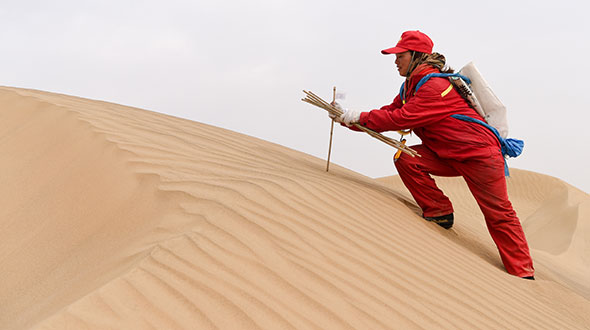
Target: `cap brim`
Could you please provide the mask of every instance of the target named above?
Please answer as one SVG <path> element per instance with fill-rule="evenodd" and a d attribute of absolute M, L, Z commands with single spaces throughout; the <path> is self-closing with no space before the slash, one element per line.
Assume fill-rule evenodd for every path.
<path fill-rule="evenodd" d="M 382 54 L 386 55 L 391 54 L 395 54 L 402 53 L 407 51 L 409 50 L 404 48 L 398 47 L 397 46 L 395 47 L 386 49 L 381 51 Z"/>

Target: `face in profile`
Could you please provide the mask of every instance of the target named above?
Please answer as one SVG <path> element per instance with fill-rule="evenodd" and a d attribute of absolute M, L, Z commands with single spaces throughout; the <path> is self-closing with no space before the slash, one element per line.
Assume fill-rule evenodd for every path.
<path fill-rule="evenodd" d="M 406 51 L 406 52 L 396 54 L 396 58 L 395 63 L 397 67 L 398 71 L 400 75 L 405 77 L 408 72 L 408 68 L 409 68 L 412 56 L 411 52 L 410 51 Z"/>

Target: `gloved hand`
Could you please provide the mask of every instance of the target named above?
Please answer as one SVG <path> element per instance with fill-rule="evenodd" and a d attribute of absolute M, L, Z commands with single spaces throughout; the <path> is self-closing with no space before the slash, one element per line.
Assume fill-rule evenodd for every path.
<path fill-rule="evenodd" d="M 340 116 L 339 121 L 343 123 L 348 126 L 350 126 L 359 122 L 361 113 L 359 111 L 351 110 L 345 110 L 343 114 Z"/>
<path fill-rule="evenodd" d="M 342 107 L 338 102 L 335 101 L 331 103 L 331 105 L 343 112 L 344 112 L 347 110 L 343 108 Z M 340 122 L 342 122 L 339 120 L 339 116 L 335 115 L 331 113 L 329 113 L 329 117 L 333 120 Z"/>

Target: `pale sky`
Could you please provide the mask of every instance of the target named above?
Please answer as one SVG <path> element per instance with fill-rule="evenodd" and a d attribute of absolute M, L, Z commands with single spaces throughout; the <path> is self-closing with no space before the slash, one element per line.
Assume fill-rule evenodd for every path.
<path fill-rule="evenodd" d="M 347 95 L 341 103 L 348 108 L 365 111 L 390 103 L 397 93 L 402 80 L 395 69 L 393 56 L 382 56 L 379 50 L 394 46 L 403 31 L 419 29 L 434 40 L 434 50 L 445 55 L 450 66 L 457 69 L 473 60 L 499 98 L 507 106 L 511 137 L 523 139 L 526 147 L 520 157 L 508 160 L 510 166 L 555 176 L 590 193 L 590 99 L 588 90 L 590 38 L 589 5 L 583 1 L 400 1 L 277 1 L 265 0 L 243 1 L 110 1 L 25 1 L 4 2 L 0 7 L 0 85 L 37 89 L 114 102 L 177 116 L 247 134 L 325 159 L 327 154 L 330 122 L 325 111 L 302 102 L 304 88 L 330 100 L 333 86 Z M 394 149 L 366 135 L 335 127 L 332 162 L 371 177 L 396 175 L 391 159 Z M 415 137 L 410 143 L 420 143 Z"/>

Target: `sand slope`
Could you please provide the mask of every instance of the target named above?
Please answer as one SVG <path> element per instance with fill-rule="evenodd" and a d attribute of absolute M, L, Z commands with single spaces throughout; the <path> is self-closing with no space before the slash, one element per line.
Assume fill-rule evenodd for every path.
<path fill-rule="evenodd" d="M 457 207 L 457 226 L 449 232 L 421 220 L 416 207 L 397 177 L 373 180 L 335 165 L 326 174 L 323 160 L 241 134 L 148 111 L 57 94 L 3 87 L 0 91 L 0 221 L 0 328 L 79 329 L 89 328 L 126 329 L 136 328 L 247 329 L 537 328 L 578 329 L 590 328 L 589 251 L 590 196 L 556 179 L 515 169 L 509 183 L 510 195 L 530 240 L 538 281 L 523 281 L 505 273 L 476 205 L 460 178 L 439 180 Z"/>

